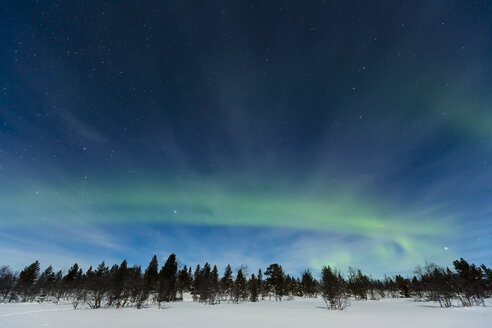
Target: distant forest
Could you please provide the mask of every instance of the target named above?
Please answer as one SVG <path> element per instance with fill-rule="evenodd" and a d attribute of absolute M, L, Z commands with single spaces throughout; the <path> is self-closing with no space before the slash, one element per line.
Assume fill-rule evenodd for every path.
<path fill-rule="evenodd" d="M 174 302 L 182 300 L 184 293 L 190 293 L 194 301 L 211 305 L 223 302 L 257 302 L 265 299 L 278 301 L 291 300 L 295 297 L 322 297 L 329 309 L 342 310 L 348 306 L 350 299 L 375 300 L 386 298 L 413 298 L 417 301 L 437 301 L 441 307 L 461 306 L 465 307 L 486 305 L 484 300 L 492 296 L 492 270 L 484 265 L 470 264 L 462 258 L 453 262 L 453 268 L 444 268 L 431 264 L 417 267 L 412 277 L 395 276 L 382 279 L 373 279 L 357 269 L 350 268 L 347 275 L 343 275 L 340 271 L 329 266 L 323 267 L 319 279 L 315 278 L 309 270 L 304 271 L 300 277 L 293 277 L 285 273 L 281 265 L 272 263 L 263 273 L 261 269 L 254 273 L 247 275 L 245 267 L 234 271 L 229 264 L 220 276 L 217 267 L 209 264 L 197 265 L 194 270 L 186 265 L 179 269 L 175 254 L 171 254 L 160 270 L 156 255 L 144 271 L 138 266 L 129 267 L 126 260 L 119 265 L 107 266 L 102 262 L 95 269 L 91 267 L 84 272 L 76 263 L 65 274 L 61 271 L 55 272 L 51 265 L 41 272 L 38 260 L 26 267 L 19 273 L 15 273 L 7 266 L 0 267 L 0 296 L 4 302 L 54 302 L 67 301 L 73 304 L 75 310 L 81 303 L 93 309 L 103 307 L 133 307 L 140 308 L 156 304 L 160 307 L 165 302 Z"/>

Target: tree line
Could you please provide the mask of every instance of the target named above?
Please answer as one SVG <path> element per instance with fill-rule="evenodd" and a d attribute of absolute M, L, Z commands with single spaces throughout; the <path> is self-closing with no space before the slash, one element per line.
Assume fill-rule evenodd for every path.
<path fill-rule="evenodd" d="M 336 269 L 329 266 L 322 267 L 319 279 L 315 278 L 309 270 L 304 271 L 300 277 L 293 277 L 285 273 L 281 265 L 272 263 L 264 272 L 260 269 L 254 273 L 248 274 L 246 268 L 242 267 L 234 271 L 229 264 L 220 276 L 217 266 L 206 263 L 202 266 L 198 264 L 194 270 L 186 265 L 180 268 L 175 255 L 171 254 L 161 268 L 155 255 L 144 271 L 138 266 L 129 266 L 125 259 L 120 265 L 106 266 L 104 261 L 95 268 L 91 267 L 84 272 L 76 262 L 65 274 L 61 270 L 56 273 L 51 265 L 42 272 L 38 261 L 26 266 L 20 273 L 15 273 L 6 266 L 0 267 L 0 297 L 3 302 L 32 301 L 42 302 L 47 301 L 57 303 L 61 300 L 71 302 L 75 310 L 82 303 L 95 310 L 103 306 L 120 308 L 133 306 L 139 309 L 154 304 L 160 308 L 162 303 L 180 301 L 185 293 L 190 293 L 194 301 L 207 304 L 254 302 L 266 299 L 280 301 L 297 297 L 317 297 L 321 295 L 329 309 L 344 310 L 349 304 L 349 299 L 374 300 L 385 298 L 413 297 L 417 301 L 437 301 L 441 307 L 462 306 L 466 307 L 484 305 L 484 300 L 492 296 L 492 270 L 484 265 L 470 264 L 462 258 L 453 262 L 453 268 L 442 268 L 434 264 L 417 267 L 413 276 L 409 278 L 398 275 L 375 280 L 358 269 L 350 268 L 346 276 Z"/>

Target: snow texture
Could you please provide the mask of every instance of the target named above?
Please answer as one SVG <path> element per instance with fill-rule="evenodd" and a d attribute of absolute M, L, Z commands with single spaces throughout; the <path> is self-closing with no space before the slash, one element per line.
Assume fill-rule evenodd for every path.
<path fill-rule="evenodd" d="M 422 328 L 429 327 L 437 328 L 456 327 L 492 327 L 492 311 L 491 302 L 485 307 L 459 308 L 440 308 L 437 304 L 425 302 L 416 302 L 410 299 L 388 299 L 377 301 L 352 301 L 351 306 L 342 311 L 328 311 L 322 299 L 310 299 L 298 298 L 292 301 L 275 302 L 265 301 L 255 303 L 207 305 L 186 301 L 182 302 L 168 303 L 161 309 L 151 307 L 138 310 L 134 308 L 117 309 L 113 308 L 104 308 L 93 310 L 84 308 L 73 310 L 71 304 L 56 305 L 49 303 L 26 303 L 0 304 L 0 328 L 20 328 L 43 327 L 61 328 L 112 327 L 122 328 L 131 327 L 211 327 L 215 328 L 228 327 L 284 327 L 358 327 L 397 328 L 414 327 Z"/>

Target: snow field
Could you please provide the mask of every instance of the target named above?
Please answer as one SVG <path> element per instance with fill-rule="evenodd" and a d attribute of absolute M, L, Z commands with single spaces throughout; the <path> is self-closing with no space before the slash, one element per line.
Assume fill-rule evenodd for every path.
<path fill-rule="evenodd" d="M 459 308 L 440 308 L 437 304 L 426 302 L 416 302 L 411 299 L 386 299 L 378 301 L 351 301 L 351 306 L 342 311 L 329 311 L 321 298 L 315 299 L 296 298 L 295 300 L 282 302 L 264 301 L 257 303 L 206 305 L 188 301 L 171 303 L 166 303 L 162 309 L 151 307 L 138 310 L 134 308 L 117 309 L 113 308 L 104 308 L 93 310 L 84 308 L 73 310 L 71 304 L 56 305 L 51 303 L 24 303 L 0 304 L 0 328 L 20 328 L 43 327 L 62 328 L 113 327 L 122 328 L 153 327 L 203 327 L 207 328 L 236 327 L 242 328 L 263 327 L 331 327 L 383 328 L 430 327 L 436 328 L 457 327 L 492 327 L 492 309 L 490 299 L 487 307 Z"/>

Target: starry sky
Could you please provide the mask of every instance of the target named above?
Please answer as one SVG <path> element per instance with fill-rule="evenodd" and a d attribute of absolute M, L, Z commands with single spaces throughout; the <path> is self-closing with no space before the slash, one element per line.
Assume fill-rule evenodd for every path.
<path fill-rule="evenodd" d="M 173 251 L 182 264 L 217 263 L 219 267 L 247 265 L 251 271 L 277 261 L 293 275 L 308 267 L 316 273 L 326 263 L 344 269 L 354 265 L 375 276 L 398 273 L 410 274 L 415 266 L 429 260 L 445 266 L 458 257 L 492 265 L 492 7 L 489 1 L 45 1 L 3 1 L 0 7 L 0 262 L 18 270 L 38 258 L 43 266 L 50 264 L 66 270 L 76 260 L 81 266 L 127 261 L 145 266 L 155 252 L 162 261 Z"/>

